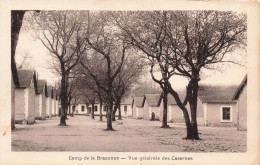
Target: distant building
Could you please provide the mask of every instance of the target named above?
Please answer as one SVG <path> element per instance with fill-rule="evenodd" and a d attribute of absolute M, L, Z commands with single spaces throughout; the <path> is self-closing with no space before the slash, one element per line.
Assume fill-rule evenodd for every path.
<path fill-rule="evenodd" d="M 174 98 L 171 94 L 168 94 L 167 101 L 168 106 L 167 113 L 167 120 L 168 122 L 179 123 L 184 123 L 185 121 L 184 117 L 183 112 L 179 107 L 176 102 Z M 182 102 L 184 101 L 186 95 L 186 91 L 182 90 L 178 91 L 175 92 L 177 92 L 179 97 Z M 160 102 L 161 112 L 161 116 L 160 120 L 164 119 L 163 118 L 163 102 L 164 104 L 162 97 Z M 190 113 L 190 111 L 189 104 L 187 104 L 186 107 L 188 111 L 189 115 Z"/>
<path fill-rule="evenodd" d="M 35 96 L 35 117 L 36 119 L 40 119 L 42 120 L 46 118 L 46 105 L 47 89 L 47 84 L 46 80 L 38 80 L 37 82 L 38 92 Z"/>
<path fill-rule="evenodd" d="M 59 115 L 60 115 L 61 106 L 60 95 L 60 88 L 58 88 L 57 91 L 56 105 L 57 109 L 56 114 Z"/>
<path fill-rule="evenodd" d="M 237 88 L 237 86 L 211 86 L 201 85 L 198 92 L 199 96 L 199 100 L 201 101 L 203 112 L 199 110 L 200 108 L 201 110 L 201 104 L 198 108 L 198 112 L 202 112 L 201 113 L 197 113 L 197 116 L 202 117 L 203 114 L 204 118 L 204 125 L 207 126 L 236 126 L 237 124 L 237 109 L 236 102 L 232 100 L 232 99 Z"/>
<path fill-rule="evenodd" d="M 102 111 L 102 115 L 105 116 L 107 112 L 108 108 L 106 104 L 104 102 L 102 105 L 102 109 L 100 109 L 100 103 L 98 102 L 97 101 L 94 105 L 94 115 L 96 116 L 100 115 L 100 110 Z M 88 110 L 90 113 L 91 116 L 92 108 L 92 104 L 89 104 L 88 106 Z M 118 113 L 118 108 L 115 115 L 116 116 L 118 116 L 119 112 Z M 122 114 L 122 108 L 121 110 L 121 116 Z M 115 104 L 113 107 L 113 111 L 114 109 Z"/>
<path fill-rule="evenodd" d="M 144 97 L 134 97 L 132 102 L 133 118 L 139 119 L 143 119 L 143 114 L 144 108 L 143 110 L 144 102 Z"/>
<path fill-rule="evenodd" d="M 19 87 L 16 87 L 15 92 L 15 118 L 16 122 L 22 122 L 25 124 L 31 124 L 35 122 L 35 109 L 34 111 L 35 105 L 35 95 L 37 92 L 37 84 L 35 71 L 31 70 L 18 70 L 18 74 L 20 85 Z"/>
<path fill-rule="evenodd" d="M 159 120 L 161 114 L 160 114 L 162 110 L 160 109 L 163 107 L 160 107 L 160 102 L 161 94 L 145 94 L 144 97 L 143 114 L 143 119 L 150 120 L 153 112 L 155 115 L 155 119 Z"/>
<path fill-rule="evenodd" d="M 48 93 L 46 99 L 46 117 L 48 118 L 52 117 L 52 105 L 53 91 L 52 86 L 47 86 L 47 91 Z"/>
<path fill-rule="evenodd" d="M 87 107 L 85 102 L 82 101 L 80 102 L 76 105 L 72 103 L 71 108 L 71 113 L 74 112 L 73 114 L 76 114 L 74 115 L 79 114 L 83 114 L 87 115 Z"/>
<path fill-rule="evenodd" d="M 52 116 L 56 116 L 56 90 L 53 86 L 53 92 L 52 105 Z"/>
<path fill-rule="evenodd" d="M 59 92 L 57 88 L 56 93 L 56 98 L 55 102 L 56 110 L 56 116 L 60 115 L 59 114 L 59 111 L 60 107 L 59 106 L 59 102 L 60 98 L 59 97 Z"/>
<path fill-rule="evenodd" d="M 121 107 L 121 117 L 132 117 L 133 115 L 132 108 L 131 104 L 132 106 L 132 100 L 134 100 L 130 97 L 123 99 L 120 105 Z"/>
<path fill-rule="evenodd" d="M 236 107 L 237 106 L 238 113 L 237 114 L 238 123 L 237 124 L 237 129 L 240 130 L 247 130 L 247 75 L 246 75 L 237 89 L 232 99 L 237 101 Z"/>

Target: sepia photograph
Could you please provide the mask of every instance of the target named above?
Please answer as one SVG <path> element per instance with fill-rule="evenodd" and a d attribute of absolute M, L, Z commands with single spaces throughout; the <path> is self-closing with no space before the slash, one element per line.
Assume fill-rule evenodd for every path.
<path fill-rule="evenodd" d="M 106 9 L 64 9 L 12 8 L 8 13 L 9 17 L 10 45 L 9 59 L 10 94 L 7 111 L 9 115 L 6 119 L 10 126 L 10 132 L 6 131 L 2 135 L 10 134 L 10 149 L 9 154 L 28 154 L 47 153 L 68 154 L 64 160 L 67 164 L 81 163 L 94 164 L 94 160 L 104 164 L 128 160 L 130 164 L 144 163 L 149 164 L 177 164 L 181 161 L 190 164 L 200 154 L 233 154 L 242 154 L 241 158 L 252 152 L 252 147 L 259 151 L 259 139 L 255 144 L 250 135 L 253 131 L 259 134 L 259 120 L 255 127 L 250 127 L 255 119 L 250 120 L 248 116 L 259 116 L 259 80 L 250 84 L 256 84 L 248 87 L 248 78 L 253 80 L 254 72 L 259 72 L 259 67 L 251 57 L 258 57 L 254 60 L 259 62 L 259 55 L 249 55 L 251 47 L 249 41 L 250 37 L 249 15 L 247 10 L 193 9 L 139 9 L 135 10 L 127 9 L 122 10 Z M 255 157 L 247 164 L 259 164 L 259 153 L 255 152 L 251 156 L 258 155 L 258 161 Z M 251 71 L 253 65 L 257 70 Z M 253 98 L 258 99 L 253 104 Z M 33 158 L 29 162 L 35 162 Z"/>

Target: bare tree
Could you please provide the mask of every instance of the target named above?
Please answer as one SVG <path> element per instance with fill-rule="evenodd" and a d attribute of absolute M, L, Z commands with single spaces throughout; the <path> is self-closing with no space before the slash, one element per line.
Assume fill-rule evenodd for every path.
<path fill-rule="evenodd" d="M 113 84 L 117 76 L 121 70 L 124 62 L 126 52 L 129 47 L 126 37 L 120 35 L 120 34 L 114 25 L 108 12 L 103 11 L 101 12 L 90 13 L 88 19 L 88 23 L 87 34 L 85 38 L 89 46 L 88 55 L 81 60 L 81 64 L 94 80 L 97 86 L 105 92 L 107 97 L 107 103 L 108 107 L 107 114 L 107 130 L 113 130 L 111 118 L 113 105 L 114 100 L 112 95 L 113 89 Z M 101 73 L 101 77 L 97 72 L 91 65 L 91 61 L 95 60 L 101 64 L 98 66 L 104 66 L 105 71 L 104 69 Z"/>
<path fill-rule="evenodd" d="M 119 73 L 114 82 L 113 87 L 114 104 L 115 104 L 112 116 L 112 120 L 115 121 L 115 115 L 118 108 L 119 114 L 118 118 L 120 121 L 121 117 L 121 103 L 122 99 L 127 97 L 131 94 L 132 90 L 135 85 L 139 84 L 140 80 L 140 78 L 143 74 L 144 68 L 144 60 L 137 55 L 136 56 L 137 52 L 138 51 L 132 50 L 126 57 L 124 64 L 123 64 L 121 72 Z"/>
<path fill-rule="evenodd" d="M 165 58 L 165 55 L 170 53 L 170 45 L 166 41 L 167 35 L 166 30 L 166 26 L 167 18 L 165 12 L 154 11 L 156 12 L 143 12 L 131 13 L 131 15 L 135 17 L 130 21 L 137 20 L 132 22 L 130 26 L 123 25 L 120 19 L 125 19 L 122 17 L 113 17 L 117 20 L 117 24 L 126 34 L 126 35 L 130 36 L 134 45 L 138 48 L 144 53 L 146 54 L 151 66 L 150 73 L 153 80 L 160 85 L 163 95 L 163 100 L 164 106 L 163 113 L 162 128 L 168 128 L 167 121 L 167 96 L 169 92 L 168 86 L 169 80 L 175 73 L 174 68 L 170 67 L 168 58 Z M 157 67 L 160 73 L 161 78 L 156 78 L 154 75 L 154 67 Z"/>
<path fill-rule="evenodd" d="M 15 85 L 18 86 L 19 86 L 19 82 L 17 70 L 16 66 L 15 57 L 15 53 L 18 42 L 20 30 L 22 26 L 23 20 L 24 15 L 26 11 L 24 10 L 15 10 L 11 12 L 11 65 L 13 80 Z"/>
<path fill-rule="evenodd" d="M 17 65 L 16 63 L 18 69 L 29 69 L 33 70 L 33 66 L 31 66 L 30 61 L 30 60 L 32 57 L 30 54 L 29 50 L 25 50 L 22 54 L 22 58 L 20 62 L 18 60 Z"/>
<path fill-rule="evenodd" d="M 52 66 L 55 68 L 58 68 L 57 71 L 61 77 L 61 90 L 60 94 L 61 104 L 61 111 L 60 126 L 66 126 L 66 114 L 68 106 L 68 102 L 69 94 L 68 96 L 69 79 L 70 73 L 73 68 L 78 64 L 79 58 L 86 50 L 85 40 L 80 36 L 82 36 L 81 29 L 84 24 L 82 17 L 81 12 L 77 11 L 42 11 L 38 14 L 33 14 L 32 25 L 37 25 L 33 29 L 36 35 L 36 36 L 49 51 L 53 59 L 57 60 L 56 66 Z"/>
<path fill-rule="evenodd" d="M 78 105 L 79 105 L 80 102 L 82 102 L 82 98 L 81 95 L 74 95 L 71 100 L 71 103 L 72 107 L 76 107 Z M 74 115 L 74 113 L 75 109 L 73 108 L 71 114 L 69 113 L 72 118 Z"/>
<path fill-rule="evenodd" d="M 197 112 L 197 100 L 199 85 L 198 83 L 203 70 L 209 68 L 214 64 L 225 62 L 229 62 L 236 63 L 232 55 L 230 59 L 226 59 L 231 53 L 245 45 L 246 41 L 246 15 L 232 12 L 204 11 L 164 11 L 160 12 L 151 12 L 153 13 L 141 12 L 137 13 L 133 12 L 127 13 L 127 17 L 122 17 L 116 20 L 119 26 L 128 36 L 132 38 L 134 44 L 148 56 L 155 55 L 155 60 L 152 56 L 151 73 L 153 72 L 153 67 L 154 63 L 158 63 L 161 72 L 162 71 L 171 69 L 171 73 L 175 75 L 181 75 L 187 77 L 189 81 L 187 88 L 187 92 L 185 100 L 182 102 L 179 97 L 178 93 L 173 89 L 170 82 L 164 79 L 166 77 L 162 74 L 162 80 L 154 80 L 164 84 L 168 92 L 173 95 L 178 105 L 184 114 L 187 131 L 187 139 L 199 139 L 196 116 Z M 191 118 L 190 120 L 186 105 L 188 101 L 189 103 L 191 111 Z M 160 66 L 163 58 L 165 62 L 165 69 Z M 157 54 L 162 54 L 158 61 Z M 161 22 L 161 26 L 157 22 Z"/>

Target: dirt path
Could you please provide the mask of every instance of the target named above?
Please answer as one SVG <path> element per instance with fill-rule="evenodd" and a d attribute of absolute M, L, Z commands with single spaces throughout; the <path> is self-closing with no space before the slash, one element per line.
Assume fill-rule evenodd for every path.
<path fill-rule="evenodd" d="M 200 137 L 204 140 L 194 141 L 181 139 L 185 136 L 185 127 L 181 124 L 176 124 L 170 123 L 171 128 L 165 129 L 160 128 L 162 122 L 154 121 L 154 122 L 143 120 L 129 119 L 129 118 L 114 122 L 112 127 L 117 131 L 103 131 L 106 127 L 106 121 L 100 122 L 97 116 L 94 121 L 88 116 L 77 116 L 71 117 L 66 122 L 70 126 L 64 127 L 57 126 L 60 118 L 56 117 L 42 121 L 38 119 L 34 125 L 16 125 L 16 129 L 12 133 L 12 151 L 100 151 L 107 152 L 111 151 L 116 152 L 231 152 L 242 152 L 246 150 L 246 132 L 236 131 L 235 128 L 208 128 L 203 127 L 199 128 L 200 132 Z"/>

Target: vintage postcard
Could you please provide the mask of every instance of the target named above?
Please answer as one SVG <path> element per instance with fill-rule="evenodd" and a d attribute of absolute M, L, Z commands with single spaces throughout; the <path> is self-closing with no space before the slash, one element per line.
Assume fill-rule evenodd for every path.
<path fill-rule="evenodd" d="M 1 109 L 0 122 L 1 165 L 30 164 L 235 164 L 258 165 L 260 161 L 259 154 L 260 116 L 259 27 L 259 1 L 172 1 L 168 0 L 156 1 L 141 0 L 123 1 L 116 0 L 66 1 L 35 1 L 1 0 L 0 5 L 1 52 L 2 58 L 0 62 L 1 70 L 0 99 Z"/>

